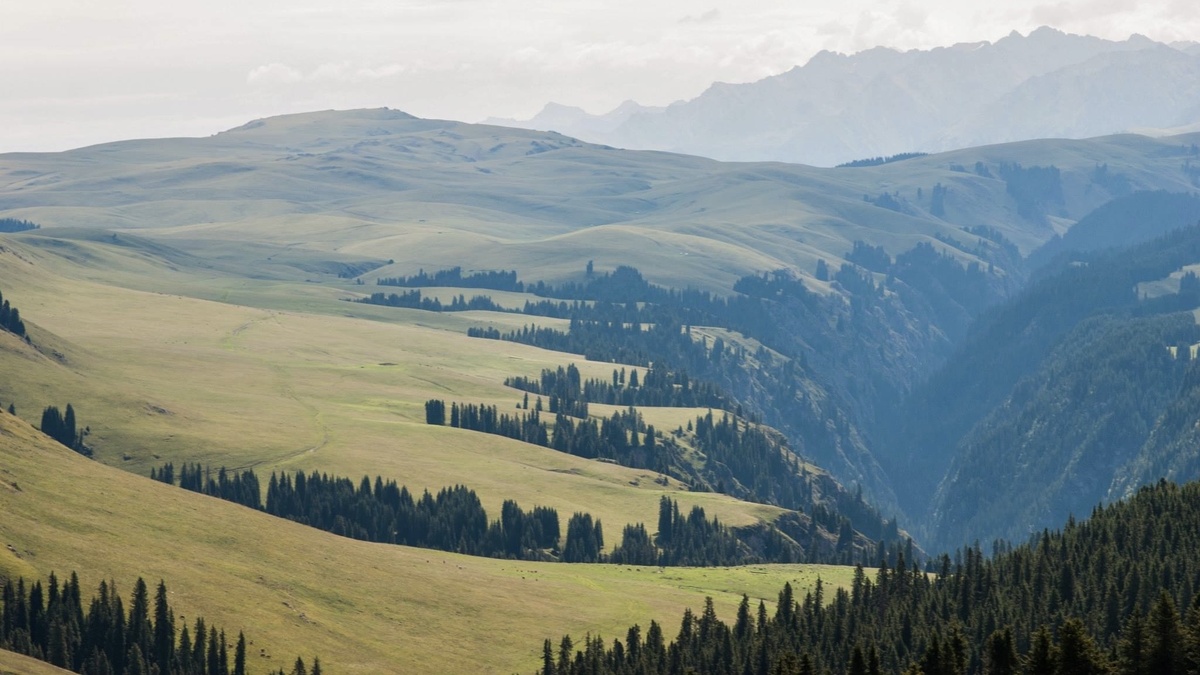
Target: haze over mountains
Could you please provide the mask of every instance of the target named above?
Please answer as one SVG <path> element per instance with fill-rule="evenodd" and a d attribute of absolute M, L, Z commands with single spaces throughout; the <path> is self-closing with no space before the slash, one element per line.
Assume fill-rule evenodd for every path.
<path fill-rule="evenodd" d="M 752 85 L 718 85 L 696 101 L 653 111 L 631 104 L 596 118 L 551 105 L 541 118 L 589 134 L 706 144 L 705 154 L 811 151 L 869 160 L 832 168 L 617 148 L 547 131 L 419 118 L 391 108 L 303 113 L 256 120 L 209 137 L 127 141 L 61 152 L 0 154 L 0 404 L 0 577 L 36 577 L 82 565 L 85 583 L 137 573 L 167 580 L 182 610 L 258 636 L 252 671 L 275 667 L 270 654 L 318 651 L 330 672 L 386 672 L 400 662 L 422 672 L 573 672 L 537 643 L 550 632 L 599 635 L 670 616 L 709 593 L 726 616 L 740 606 L 739 657 L 771 671 L 766 644 L 795 648 L 761 631 L 771 602 L 780 629 L 795 632 L 822 612 L 820 585 L 794 616 L 788 601 L 818 575 L 835 588 L 825 665 L 851 661 L 853 627 L 836 605 L 912 600 L 890 623 L 897 641 L 884 656 L 894 670 L 938 649 L 933 626 L 980 671 L 986 630 L 1012 623 L 1023 651 L 1034 628 L 1082 616 L 1112 654 L 1125 617 L 1146 612 L 1160 587 L 1181 608 L 1200 585 L 1188 538 L 1146 512 L 1167 504 L 1190 519 L 1195 488 L 1156 487 L 1102 527 L 1154 532 L 1154 540 L 1075 528 L 1055 537 L 1039 533 L 1159 481 L 1200 479 L 1200 132 L 1101 135 L 1111 127 L 1173 129 L 1200 119 L 1200 45 L 1101 41 L 1048 30 L 920 53 L 821 54 L 806 66 Z M 978 543 L 996 541 L 997 564 L 1024 569 L 1016 594 L 1039 605 L 1036 622 L 1017 601 L 980 592 L 992 577 Z M 1135 543 L 1159 556 L 1092 557 L 1112 544 Z M 683 626 L 715 628 L 712 606 Z M 1085 139 L 1037 139 L 1050 126 Z M 1200 655 L 1200 608 L 1189 619 Z M 902 632 L 901 614 L 927 620 Z"/>
<path fill-rule="evenodd" d="M 1155 139 L 1129 135 L 1078 141 L 1035 141 L 967 149 L 870 166 L 828 169 L 767 163 L 733 164 L 684 155 L 618 150 L 549 133 L 417 118 L 387 109 L 303 114 L 260 120 L 209 138 L 114 143 L 62 153 L 5 155 L 0 207 L 6 215 L 43 224 L 29 244 L 46 247 L 60 225 L 63 237 L 138 248 L 208 274 L 294 279 L 297 274 L 358 276 L 366 281 L 458 266 L 468 270 L 514 269 L 525 282 L 577 281 L 589 260 L 604 273 L 630 264 L 653 283 L 738 297 L 748 278 L 779 272 L 815 294 L 777 290 L 763 300 L 782 305 L 768 324 L 712 324 L 753 351 L 760 344 L 805 364 L 790 393 L 763 394 L 779 384 L 751 363 L 692 374 L 717 379 L 746 405 L 789 435 L 794 447 L 848 485 L 858 484 L 887 512 L 903 512 L 912 526 L 923 522 L 931 493 L 949 470 L 959 437 L 941 438 L 938 446 L 893 439 L 889 411 L 959 348 L 977 316 L 1021 287 L 1031 270 L 1023 256 L 1067 233 L 1059 247 L 1120 240 L 1119 234 L 1150 213 L 1184 225 L 1195 211 L 1190 203 L 1161 205 L 1153 199 L 1116 211 L 1103 236 L 1069 229 L 1111 202 L 1145 191 L 1193 192 L 1197 180 L 1195 135 Z M 151 276 L 125 275 L 120 282 L 141 289 L 158 289 Z M 1106 495 L 1111 474 L 1070 508 Z M 972 410 L 957 433 L 966 434 L 990 409 Z M 1012 383 L 996 383 L 989 406 L 1002 404 Z M 919 478 L 899 478 L 905 465 L 924 467 Z M 900 460 L 911 452 L 940 458 L 933 462 Z M 936 419 L 937 408 L 923 409 L 909 417 Z M 932 524 L 928 540 L 941 541 Z M 1037 518 L 1057 517 L 1051 508 Z"/>
<path fill-rule="evenodd" d="M 735 161 L 781 161 L 828 166 L 863 158 L 917 151 L 930 152 L 1038 138 L 1083 138 L 1125 132 L 1180 132 L 1200 123 L 1200 47 L 1195 43 L 1161 44 L 1139 35 L 1118 42 L 1041 28 L 1024 37 L 1016 32 L 994 42 L 966 43 L 924 51 L 900 52 L 883 46 L 848 56 L 824 51 L 786 73 L 747 84 L 715 84 L 697 98 L 661 108 L 646 108 L 629 101 L 608 114 L 590 115 L 579 109 L 551 103 L 531 120 L 488 120 L 499 124 L 554 131 L 586 140 L 625 148 L 666 150 Z"/>

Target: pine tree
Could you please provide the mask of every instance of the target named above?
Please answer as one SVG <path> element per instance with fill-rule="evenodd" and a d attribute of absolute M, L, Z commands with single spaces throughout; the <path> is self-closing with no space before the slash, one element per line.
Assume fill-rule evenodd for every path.
<path fill-rule="evenodd" d="M 1024 659 L 1024 674 L 1029 675 L 1054 675 L 1056 671 L 1057 651 L 1054 646 L 1049 630 L 1044 626 L 1040 626 L 1033 636 L 1031 649 Z"/>
<path fill-rule="evenodd" d="M 195 669 L 206 672 L 207 658 L 207 630 L 206 625 L 202 617 L 197 617 L 194 630 L 194 640 L 191 660 Z"/>
<path fill-rule="evenodd" d="M 125 675 L 150 675 L 150 670 L 146 662 L 141 649 L 137 643 L 133 643 L 129 648 L 126 659 L 126 663 L 124 671 Z"/>
<path fill-rule="evenodd" d="M 543 661 L 541 675 L 556 675 L 553 648 L 551 640 L 547 638 L 544 640 L 543 651 Z"/>
<path fill-rule="evenodd" d="M 210 626 L 207 641 L 206 669 L 207 675 L 220 675 L 221 671 L 220 665 L 219 642 L 219 637 L 215 626 Z"/>
<path fill-rule="evenodd" d="M 148 589 L 143 579 L 139 577 L 135 584 L 132 598 L 127 627 L 127 643 L 132 646 L 136 645 L 143 658 L 149 653 L 153 659 L 153 633 L 151 627 L 149 615 L 149 602 Z"/>
<path fill-rule="evenodd" d="M 160 673 L 169 673 L 173 659 L 175 639 L 174 616 L 168 604 L 167 591 L 164 583 L 161 579 L 155 597 L 154 624 L 154 658 Z"/>
<path fill-rule="evenodd" d="M 1080 620 L 1073 617 L 1066 620 L 1059 629 L 1059 635 L 1056 674 L 1061 675 L 1105 675 L 1109 672 L 1106 659 Z"/>
<path fill-rule="evenodd" d="M 1019 661 L 1011 628 L 1006 627 L 992 633 L 986 644 L 984 659 L 984 672 L 988 675 L 1016 675 L 1019 671 Z"/>
<path fill-rule="evenodd" d="M 1183 674 L 1185 667 L 1185 649 L 1184 638 L 1177 611 L 1171 598 L 1164 589 L 1151 611 L 1147 625 L 1148 641 L 1147 668 L 1157 675 L 1170 675 Z"/>
<path fill-rule="evenodd" d="M 238 640 L 235 651 L 234 668 L 233 675 L 246 675 L 246 662 L 247 658 L 246 651 L 246 640 L 243 632 L 239 632 Z"/>
<path fill-rule="evenodd" d="M 1152 675 L 1148 665 L 1149 640 L 1144 620 L 1139 612 L 1134 611 L 1129 617 L 1120 633 L 1121 637 L 1117 645 L 1117 672 L 1121 675 Z"/>

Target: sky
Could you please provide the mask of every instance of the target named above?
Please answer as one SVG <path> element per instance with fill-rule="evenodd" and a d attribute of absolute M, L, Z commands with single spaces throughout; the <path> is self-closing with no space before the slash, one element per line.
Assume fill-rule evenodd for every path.
<path fill-rule="evenodd" d="M 822 50 L 850 53 L 877 46 L 916 49 L 1001 38 L 1014 30 L 1026 34 L 1040 25 L 1122 41 L 1135 32 L 1159 41 L 1200 40 L 1200 4 L 1193 0 L 1015 0 L 1006 3 L 971 0 L 791 0 L 340 0 L 38 0 L 0 0 L 0 151 L 54 151 L 127 138 L 209 135 L 261 117 L 292 112 L 386 106 L 422 116 L 477 122 L 489 117 L 529 118 L 549 100 L 603 113 L 630 99 L 650 106 L 696 97 L 713 82 L 746 82 L 787 71 Z"/>

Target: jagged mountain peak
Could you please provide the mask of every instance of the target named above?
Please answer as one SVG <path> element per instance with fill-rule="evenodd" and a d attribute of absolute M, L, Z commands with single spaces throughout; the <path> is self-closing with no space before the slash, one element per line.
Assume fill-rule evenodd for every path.
<path fill-rule="evenodd" d="M 1147 128 L 1183 128 L 1200 121 L 1200 109 L 1189 101 L 1200 100 L 1195 69 L 1200 67 L 1200 47 L 1194 43 L 1164 44 L 1136 34 L 1123 41 L 1071 34 L 1045 25 L 1024 35 L 1016 31 L 994 42 L 963 43 L 926 50 L 907 51 L 881 46 L 853 54 L 820 51 L 805 64 L 752 83 L 715 83 L 695 98 L 662 108 L 646 108 L 628 102 L 607 114 L 539 115 L 528 121 L 503 120 L 506 124 L 535 129 L 552 129 L 586 140 L 625 148 L 666 150 L 735 161 L 776 160 L 827 166 L 865 157 L 912 151 L 937 151 L 1023 139 L 1054 137 L 1080 138 Z M 1146 86 L 1172 95 L 1156 97 L 1153 106 L 1144 105 Z M 1027 92 L 1040 89 L 1041 98 L 1034 100 Z"/>

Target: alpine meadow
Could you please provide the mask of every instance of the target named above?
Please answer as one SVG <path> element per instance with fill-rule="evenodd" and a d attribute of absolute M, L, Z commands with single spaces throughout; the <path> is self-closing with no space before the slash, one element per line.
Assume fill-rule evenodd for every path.
<path fill-rule="evenodd" d="M 534 121 L 485 124 L 422 118 L 388 107 L 266 116 L 210 136 L 117 141 L 65 151 L 0 153 L 0 673 L 178 674 L 473 673 L 668 675 L 1200 673 L 1200 149 L 1197 44 L 1136 37 L 1119 43 L 1045 29 L 971 47 L 816 55 L 808 65 L 753 83 L 719 86 L 663 109 L 629 104 L 605 117 L 550 106 Z M 864 122 L 866 111 L 892 95 L 926 111 Z M 612 145 L 516 126 L 553 127 Z M 954 113 L 954 90 L 977 98 Z"/>

